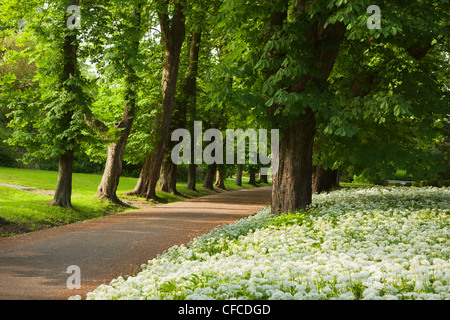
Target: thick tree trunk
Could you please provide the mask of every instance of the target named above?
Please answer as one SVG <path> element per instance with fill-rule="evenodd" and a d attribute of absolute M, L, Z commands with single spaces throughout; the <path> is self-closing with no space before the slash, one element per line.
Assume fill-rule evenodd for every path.
<path fill-rule="evenodd" d="M 294 124 L 284 131 L 280 143 L 278 172 L 274 176 L 272 182 L 272 213 L 274 214 L 294 212 L 305 208 L 312 202 L 312 160 L 314 137 L 316 129 L 315 115 L 311 109 L 307 108 L 304 114 L 299 117 Z M 334 66 L 341 42 L 344 38 L 346 30 L 345 24 L 338 22 L 331 27 L 324 28 L 324 21 L 311 22 L 305 33 L 305 38 L 308 42 L 308 49 L 314 57 L 310 64 L 310 70 L 288 88 L 289 92 L 302 94 L 308 88 L 308 84 L 314 84 L 318 90 L 326 90 L 329 76 Z M 274 11 L 270 21 L 271 28 L 266 35 L 266 41 L 285 23 L 288 10 L 287 6 L 284 10 Z M 295 9 L 307 13 L 311 6 L 307 5 L 306 1 L 298 1 Z M 287 53 L 268 50 L 269 56 L 279 59 L 284 57 Z M 268 110 L 269 115 L 275 116 L 278 108 L 283 108 L 283 106 L 274 104 Z M 267 77 L 276 73 L 278 69 L 276 68 L 267 72 Z"/>
<path fill-rule="evenodd" d="M 128 195 L 134 195 L 148 199 L 152 199 L 157 200 L 158 198 L 156 195 L 156 187 L 159 177 L 159 172 L 154 167 L 155 163 L 153 160 L 156 155 L 151 154 L 145 158 L 137 183 L 134 189 Z M 156 177 L 153 173 L 157 172 Z"/>
<path fill-rule="evenodd" d="M 186 100 L 187 110 L 189 114 L 190 120 L 190 129 L 191 137 L 195 137 L 194 136 L 194 121 L 196 121 L 196 108 L 198 64 L 200 50 L 201 36 L 201 32 L 193 31 L 191 39 L 189 54 L 189 61 L 188 72 L 186 82 L 184 89 L 185 96 Z M 196 171 L 197 165 L 195 164 L 194 153 L 192 153 L 191 163 L 189 165 L 187 188 L 190 190 L 196 191 Z M 191 150 L 194 150 L 195 142 L 193 138 L 192 138 L 191 145 Z"/>
<path fill-rule="evenodd" d="M 161 167 L 160 174 L 158 182 L 158 190 L 176 195 L 180 194 L 177 190 L 176 181 L 177 183 L 177 172 L 178 166 L 172 161 L 171 154 L 171 149 L 175 146 L 175 142 L 169 141 L 168 146 L 164 160 Z M 177 107 L 174 113 L 171 125 L 171 130 L 185 127 L 186 123 L 186 111 L 184 106 L 178 103 L 177 102 Z"/>
<path fill-rule="evenodd" d="M 249 184 L 256 186 L 256 172 L 252 171 L 250 171 L 249 174 L 250 175 L 249 180 Z"/>
<path fill-rule="evenodd" d="M 96 195 L 101 199 L 105 199 L 117 204 L 124 205 L 123 201 L 120 201 L 116 194 L 119 183 L 121 172 L 122 174 L 123 159 L 126 145 L 129 137 L 134 120 L 136 104 L 137 104 L 137 94 L 134 88 L 138 79 L 135 71 L 132 66 L 128 65 L 126 69 L 126 86 L 124 110 L 122 120 L 115 127 L 120 129 L 119 136 L 119 140 L 109 145 L 107 159 L 103 176 Z M 141 21 L 141 14 L 134 8 L 131 13 L 136 18 L 134 21 L 134 30 L 138 32 Z M 132 44 L 136 53 L 139 49 L 139 41 L 132 42 Z"/>
<path fill-rule="evenodd" d="M 216 172 L 217 165 L 215 164 L 211 164 L 213 165 L 209 165 L 204 178 L 203 188 L 205 188 L 209 190 L 214 190 L 214 179 Z"/>
<path fill-rule="evenodd" d="M 52 203 L 52 205 L 71 209 L 72 181 L 74 154 L 74 150 L 65 150 L 59 157 L 58 179 L 54 197 Z M 77 76 L 78 48 L 77 37 L 75 34 L 71 34 L 64 37 L 63 53 L 64 57 L 63 72 L 60 80 L 63 84 L 64 91 L 76 93 L 77 89 L 73 83 L 66 83 L 64 82 L 76 76 Z M 64 115 L 62 120 L 66 128 L 70 128 L 73 114 L 73 111 L 67 111 Z M 69 1 L 70 5 L 78 5 L 80 1 L 76 0 Z M 73 144 L 75 142 L 67 139 L 67 145 Z M 67 13 L 64 18 L 68 18 Z"/>
<path fill-rule="evenodd" d="M 115 204 L 125 205 L 117 196 L 116 192 L 118 187 L 123 165 L 123 160 L 126 146 L 134 120 L 136 103 L 136 93 L 130 88 L 135 81 L 127 80 L 128 86 L 126 97 L 127 95 L 122 121 L 115 127 L 120 129 L 118 141 L 110 144 L 108 147 L 108 154 L 102 179 L 97 191 L 97 197 L 108 200 Z M 133 73 L 129 70 L 128 73 Z M 130 74 L 127 76 L 131 77 Z"/>
<path fill-rule="evenodd" d="M 243 169 L 244 165 L 240 164 L 237 165 L 236 180 L 235 185 L 240 186 L 242 186 L 242 181 Z"/>
<path fill-rule="evenodd" d="M 197 165 L 193 164 L 189 164 L 188 175 L 187 188 L 190 190 L 197 191 L 196 186 L 196 173 Z"/>
<path fill-rule="evenodd" d="M 272 213 L 276 214 L 281 213 L 290 213 L 303 208 L 311 204 L 312 194 L 312 158 L 314 137 L 316 129 L 316 124 L 313 112 L 308 108 L 305 114 L 301 116 L 297 124 L 293 125 L 284 131 L 283 137 L 280 142 L 279 164 L 277 173 L 273 176 L 272 201 Z"/>
<path fill-rule="evenodd" d="M 124 153 L 127 139 L 128 135 L 126 137 L 122 137 L 118 142 L 110 144 L 108 147 L 108 151 L 107 160 L 105 165 L 105 169 L 103 174 L 102 179 L 98 188 L 96 196 L 101 199 L 105 199 L 117 204 L 124 205 L 122 201 L 118 198 L 116 193 L 119 183 L 120 176 L 122 172 L 123 160 Z"/>
<path fill-rule="evenodd" d="M 61 207 L 66 208 L 72 208 L 71 200 L 72 188 L 72 175 L 73 171 L 74 151 L 68 151 L 59 157 L 59 165 L 57 185 L 52 205 Z"/>
<path fill-rule="evenodd" d="M 263 175 L 262 173 L 261 178 L 261 182 L 267 184 L 268 182 L 268 176 L 267 175 Z"/>
<path fill-rule="evenodd" d="M 338 171 L 330 169 L 325 170 L 322 163 L 317 164 L 319 165 L 313 166 L 312 175 L 312 193 L 319 193 L 329 191 L 335 188 L 339 187 L 339 178 Z"/>
<path fill-rule="evenodd" d="M 176 2 L 172 18 L 170 19 L 168 12 L 158 12 L 161 30 L 163 35 L 163 42 L 165 50 L 164 66 L 162 76 L 162 81 L 163 103 L 160 121 L 156 124 L 158 140 L 154 151 L 145 160 L 135 189 L 130 193 L 148 199 L 157 199 L 155 187 L 156 188 L 163 160 L 170 137 L 170 126 L 176 103 L 175 98 L 179 67 L 181 49 L 185 36 L 185 24 L 182 4 Z"/>
<path fill-rule="evenodd" d="M 124 115 L 125 123 L 125 130 L 121 131 L 119 141 L 112 143 L 108 146 L 108 154 L 104 172 L 99 187 L 98 187 L 96 196 L 102 199 L 105 199 L 117 204 L 124 205 L 123 201 L 120 201 L 116 194 L 120 178 L 122 172 L 124 152 L 133 122 L 134 113 L 133 111 L 133 116 Z M 125 114 L 129 114 L 126 111 Z"/>
<path fill-rule="evenodd" d="M 216 177 L 215 186 L 220 189 L 225 190 L 226 190 L 225 182 L 226 176 L 226 171 L 224 166 L 223 165 L 219 165 L 217 166 Z"/>
<path fill-rule="evenodd" d="M 158 190 L 176 195 L 177 195 L 181 194 L 177 191 L 176 180 L 177 182 L 177 165 L 173 163 L 173 162 L 170 158 L 165 161 L 162 164 L 160 176 L 158 184 Z"/>

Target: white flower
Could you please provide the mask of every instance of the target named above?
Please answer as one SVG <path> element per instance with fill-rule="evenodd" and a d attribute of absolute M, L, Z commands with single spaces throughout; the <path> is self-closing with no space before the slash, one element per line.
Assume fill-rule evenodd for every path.
<path fill-rule="evenodd" d="M 379 291 L 373 288 L 369 288 L 365 289 L 362 295 L 364 296 L 362 297 L 371 296 L 377 296 L 379 295 Z"/>
<path fill-rule="evenodd" d="M 384 289 L 388 292 L 392 294 L 396 294 L 399 290 L 393 286 L 391 285 L 386 285 Z"/>
<path fill-rule="evenodd" d="M 296 300 L 304 300 L 304 294 L 302 292 L 298 292 L 294 294 L 293 299 Z"/>
<path fill-rule="evenodd" d="M 186 246 L 173 247 L 156 259 L 151 260 L 141 273 L 134 277 L 116 279 L 108 286 L 101 286 L 87 295 L 88 299 L 130 299 L 134 298 L 157 299 L 258 299 L 262 298 L 279 299 L 337 299 L 354 300 L 355 285 L 364 290 L 363 299 L 450 299 L 450 237 L 449 222 L 450 188 L 376 188 L 355 190 L 339 190 L 326 194 L 314 195 L 311 214 L 295 223 L 274 225 L 269 207 L 255 215 L 215 229 L 210 233 L 199 237 Z M 414 209 L 410 206 L 414 198 Z"/>
<path fill-rule="evenodd" d="M 414 291 L 419 292 L 424 291 L 425 289 L 424 285 L 422 284 L 416 284 L 415 288 L 414 286 Z"/>
<path fill-rule="evenodd" d="M 352 292 L 348 292 L 346 293 L 340 294 L 338 297 L 338 299 L 343 300 L 355 300 L 355 298 L 356 298 Z"/>

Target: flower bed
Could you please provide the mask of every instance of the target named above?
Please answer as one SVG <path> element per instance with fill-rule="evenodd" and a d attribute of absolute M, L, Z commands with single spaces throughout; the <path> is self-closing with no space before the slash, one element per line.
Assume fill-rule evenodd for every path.
<path fill-rule="evenodd" d="M 449 224 L 450 188 L 375 187 L 366 189 L 348 190 L 344 189 L 327 194 L 314 195 L 312 205 L 308 212 L 272 217 L 269 207 L 253 216 L 240 220 L 234 224 L 217 228 L 210 233 L 197 238 L 187 246 L 176 246 L 149 262 L 139 274 L 125 279 L 120 277 L 88 294 L 87 299 L 306 299 L 450 299 L 450 228 Z"/>

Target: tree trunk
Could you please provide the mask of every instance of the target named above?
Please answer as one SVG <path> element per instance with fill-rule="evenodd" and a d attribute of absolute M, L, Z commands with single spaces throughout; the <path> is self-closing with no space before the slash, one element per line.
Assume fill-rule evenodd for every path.
<path fill-rule="evenodd" d="M 99 198 L 108 200 L 114 203 L 124 205 L 123 201 L 120 201 L 116 194 L 120 178 L 122 172 L 123 160 L 125 149 L 131 130 L 134 120 L 136 104 L 137 104 L 137 94 L 134 88 L 137 81 L 138 81 L 136 73 L 133 67 L 129 65 L 126 68 L 126 77 L 125 81 L 126 85 L 125 100 L 124 110 L 121 122 L 116 125 L 115 127 L 120 129 L 118 141 L 113 143 L 108 146 L 108 153 L 104 173 L 96 194 Z M 134 8 L 130 14 L 137 19 L 133 19 L 134 28 L 135 32 L 139 32 L 139 27 L 141 23 L 141 14 Z M 132 43 L 135 52 L 139 51 L 139 40 Z"/>
<path fill-rule="evenodd" d="M 268 176 L 266 175 L 261 174 L 261 182 L 267 184 L 268 182 Z"/>
<path fill-rule="evenodd" d="M 194 30 L 192 34 L 189 53 L 189 58 L 188 73 L 184 90 L 187 108 L 190 119 L 190 131 L 192 139 L 191 142 L 191 150 L 194 150 L 195 145 L 194 136 L 194 121 L 196 121 L 196 108 L 198 63 L 201 39 L 201 32 L 196 31 Z M 191 162 L 189 166 L 187 188 L 190 190 L 196 191 L 196 171 L 197 165 L 195 164 L 194 153 L 191 154 Z"/>
<path fill-rule="evenodd" d="M 226 190 L 225 181 L 226 177 L 226 173 L 225 166 L 223 165 L 219 165 L 217 166 L 216 177 L 215 186 L 220 189 L 225 190 Z"/>
<path fill-rule="evenodd" d="M 196 186 L 196 173 L 197 165 L 195 164 L 189 164 L 188 176 L 187 187 L 190 190 L 197 191 Z"/>
<path fill-rule="evenodd" d="M 312 175 L 312 193 L 319 193 L 329 191 L 334 188 L 339 187 L 339 178 L 338 171 L 330 169 L 325 170 L 322 163 L 317 164 L 319 165 L 313 166 Z"/>
<path fill-rule="evenodd" d="M 158 190 L 176 195 L 180 194 L 177 190 L 176 181 L 177 183 L 177 170 L 178 166 L 172 161 L 171 155 L 171 151 L 175 144 L 175 143 L 169 140 L 168 146 L 164 160 L 161 167 L 160 174 L 158 182 Z M 181 128 L 185 127 L 186 123 L 186 112 L 185 108 L 182 104 L 176 103 L 177 107 L 173 115 L 171 126 L 171 130 L 176 130 L 177 128 Z"/>
<path fill-rule="evenodd" d="M 250 171 L 249 174 L 250 174 L 249 183 L 250 184 L 256 186 L 256 172 L 252 171 Z"/>
<path fill-rule="evenodd" d="M 125 205 L 117 196 L 116 192 L 118 187 L 123 165 L 123 160 L 126 146 L 134 120 L 137 100 L 136 92 L 132 88 L 135 81 L 135 72 L 130 69 L 127 69 L 127 80 L 126 101 L 124 109 L 122 121 L 118 124 L 115 127 L 120 129 L 118 141 L 110 144 L 108 147 L 108 154 L 102 179 L 97 191 L 97 197 L 108 200 L 115 204 Z"/>
<path fill-rule="evenodd" d="M 242 164 L 238 164 L 237 167 L 236 180 L 235 185 L 240 186 L 242 186 L 242 182 L 243 168 L 244 166 Z"/>
<path fill-rule="evenodd" d="M 59 157 L 58 179 L 54 197 L 52 203 L 52 205 L 71 209 L 72 181 L 74 154 L 74 150 L 65 150 Z M 60 80 L 61 80 L 64 91 L 76 94 L 77 89 L 75 84 L 71 83 L 66 83 L 67 80 L 77 76 L 78 49 L 77 36 L 72 33 L 64 37 L 63 52 L 64 57 L 63 72 Z M 73 115 L 73 112 L 69 106 L 68 110 L 61 119 L 67 129 L 70 128 Z M 70 5 L 78 5 L 79 0 L 71 0 Z M 66 139 L 67 146 L 71 144 L 75 141 Z M 69 15 L 65 14 L 65 19 L 67 19 Z"/>
<path fill-rule="evenodd" d="M 118 141 L 120 142 L 113 143 L 108 146 L 108 152 L 107 159 L 104 172 L 99 186 L 97 192 L 96 196 L 101 199 L 105 199 L 117 204 L 124 205 L 117 196 L 116 192 L 119 184 L 119 180 L 122 170 L 123 157 L 126 143 L 125 136 Z"/>
<path fill-rule="evenodd" d="M 154 163 L 153 159 L 155 156 L 151 154 L 145 158 L 137 183 L 134 189 L 128 195 L 134 195 L 148 199 L 152 199 L 157 200 L 156 191 L 156 185 L 158 181 L 159 177 L 159 170 L 155 177 L 154 173 L 157 171 L 154 168 Z"/>
<path fill-rule="evenodd" d="M 61 207 L 66 208 L 72 208 L 71 200 L 72 188 L 72 175 L 73 171 L 74 151 L 68 151 L 59 157 L 59 165 L 57 185 L 52 205 Z"/>
<path fill-rule="evenodd" d="M 311 204 L 312 194 L 312 158 L 314 137 L 316 129 L 316 124 L 313 112 L 308 108 L 305 114 L 301 116 L 297 124 L 290 127 L 284 131 L 283 137 L 280 142 L 279 164 L 277 173 L 273 177 L 272 200 L 272 213 L 276 214 L 281 213 L 290 213 L 303 208 Z"/>
<path fill-rule="evenodd" d="M 217 165 L 215 163 L 213 164 L 208 166 L 208 168 L 205 174 L 204 180 L 203 187 L 209 190 L 214 190 L 214 179 L 216 172 Z"/>
<path fill-rule="evenodd" d="M 312 159 L 314 138 L 316 129 L 315 115 L 311 109 L 307 108 L 304 114 L 299 117 L 294 124 L 284 131 L 280 143 L 278 172 L 274 175 L 272 182 L 272 214 L 289 213 L 306 208 L 312 202 Z M 305 34 L 305 38 L 309 43 L 310 53 L 315 57 L 309 65 L 310 70 L 288 88 L 289 92 L 301 94 L 307 90 L 309 84 L 314 84 L 316 89 L 325 91 L 328 85 L 328 78 L 334 66 L 341 42 L 344 38 L 346 27 L 344 23 L 338 22 L 331 27 L 324 28 L 325 21 L 311 22 Z M 274 28 L 266 33 L 266 41 L 285 23 L 288 10 L 287 6 L 284 10 L 274 11 L 269 24 Z M 283 58 L 287 53 L 269 50 L 267 55 L 278 59 Z M 268 110 L 269 115 L 276 117 L 277 109 L 285 106 L 273 104 Z M 296 8 L 307 13 L 310 7 L 306 5 L 306 1 L 299 1 Z M 267 73 L 267 78 L 279 71 L 277 67 Z"/>
<path fill-rule="evenodd" d="M 168 143 L 170 139 L 170 126 L 176 102 L 175 98 L 179 67 L 181 49 L 185 36 L 185 24 L 182 4 L 176 2 L 171 20 L 167 12 L 157 11 L 163 36 L 162 40 L 165 49 L 164 68 L 163 66 L 162 80 L 163 104 L 159 123 L 156 124 L 158 141 L 154 150 L 145 160 L 135 189 L 130 193 L 148 199 L 157 199 L 156 193 L 155 189 L 159 178 L 160 171 Z"/>
<path fill-rule="evenodd" d="M 177 191 L 176 180 L 177 182 L 177 165 L 173 163 L 173 162 L 170 158 L 165 161 L 162 164 L 160 176 L 158 184 L 158 190 L 176 195 L 177 195 L 181 194 Z"/>

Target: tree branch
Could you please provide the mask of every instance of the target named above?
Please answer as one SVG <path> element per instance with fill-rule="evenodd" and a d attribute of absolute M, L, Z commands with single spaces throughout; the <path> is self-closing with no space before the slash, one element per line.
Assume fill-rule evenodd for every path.
<path fill-rule="evenodd" d="M 105 133 L 109 131 L 109 127 L 104 123 L 96 118 L 90 110 L 89 109 L 90 114 L 86 115 L 85 113 L 84 117 L 85 123 L 90 127 L 96 130 L 100 133 Z"/>

